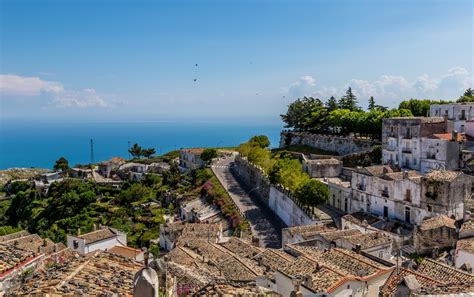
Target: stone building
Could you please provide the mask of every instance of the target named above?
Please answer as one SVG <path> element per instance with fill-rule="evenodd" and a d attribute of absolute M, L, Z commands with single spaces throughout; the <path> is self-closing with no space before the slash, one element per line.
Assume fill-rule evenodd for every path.
<path fill-rule="evenodd" d="M 352 193 L 348 209 L 349 213 L 361 211 L 372 213 L 387 218 L 418 225 L 426 218 L 442 214 L 452 216 L 456 219 L 462 219 L 464 214 L 464 203 L 470 198 L 472 181 L 470 177 L 460 172 L 440 170 L 434 170 L 423 176 L 417 171 L 410 171 L 394 172 L 392 168 L 384 165 L 359 168 L 352 173 L 351 187 Z"/>
<path fill-rule="evenodd" d="M 420 208 L 433 215 L 438 214 L 443 214 L 458 220 L 463 219 L 465 212 L 465 203 L 471 198 L 472 177 L 458 171 L 452 171 L 436 170 L 427 174 L 421 178 L 421 185 Z"/>
<path fill-rule="evenodd" d="M 461 103 L 439 104 L 434 104 L 430 106 L 430 117 L 445 117 L 449 120 L 454 122 L 454 129 L 460 132 L 465 132 L 466 121 L 473 120 L 474 118 L 474 103 Z"/>
<path fill-rule="evenodd" d="M 116 246 L 127 246 L 127 238 L 126 234 L 116 229 L 108 227 L 101 227 L 100 229 L 84 234 L 80 234 L 80 233 L 76 236 L 71 235 L 67 235 L 67 247 L 81 255 L 84 255 L 93 252 L 97 250 L 105 250 L 110 249 Z"/>
<path fill-rule="evenodd" d="M 449 251 L 456 246 L 457 236 L 455 222 L 456 221 L 444 215 L 440 215 L 435 217 L 427 219 L 421 222 L 420 228 L 415 228 L 414 237 L 414 246 L 418 254 L 428 255 L 436 257 L 439 252 L 445 250 Z"/>
<path fill-rule="evenodd" d="M 447 121 L 441 117 L 396 117 L 383 120 L 382 137 L 382 160 L 383 164 L 387 164 L 396 165 L 403 168 L 421 171 L 422 145 L 422 138 L 430 137 L 434 134 L 442 134 L 448 132 Z"/>
<path fill-rule="evenodd" d="M 303 170 L 312 178 L 320 178 L 322 177 L 327 178 L 332 177 L 336 177 L 340 175 L 342 170 L 342 162 L 334 158 L 325 158 L 311 159 L 304 155 L 303 154 L 303 159 L 302 164 Z"/>

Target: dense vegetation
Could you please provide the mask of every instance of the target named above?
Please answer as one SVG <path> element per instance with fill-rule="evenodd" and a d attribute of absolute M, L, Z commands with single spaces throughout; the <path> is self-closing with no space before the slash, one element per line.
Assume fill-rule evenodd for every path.
<path fill-rule="evenodd" d="M 248 224 L 242 216 L 236 212 L 231 199 L 208 167 L 185 174 L 181 174 L 172 159 L 177 157 L 179 153 L 175 151 L 162 156 L 143 159 L 139 162 L 150 162 L 163 161 L 171 164 L 171 169 L 161 175 L 148 173 L 143 181 L 126 181 L 121 188 L 98 185 L 91 181 L 75 179 L 67 179 L 51 184 L 46 197 L 41 196 L 28 182 L 18 181 L 9 185 L 7 194 L 13 198 L 8 201 L 0 201 L 0 235 L 8 234 L 23 229 L 57 241 L 65 242 L 67 234 L 77 234 L 79 228 L 82 233 L 93 231 L 94 225 L 104 225 L 116 228 L 127 233 L 129 245 L 137 247 L 149 246 L 149 240 L 159 238 L 159 225 L 163 223 L 165 214 L 174 215 L 177 205 L 165 203 L 165 194 L 171 191 L 177 195 L 190 196 L 198 196 L 203 195 L 220 207 L 223 214 L 234 228 L 240 230 L 248 230 Z M 55 164 L 58 170 L 67 170 L 67 159 L 61 158 Z M 207 150 L 209 160 L 217 156 L 217 152 L 214 148 Z"/>
<path fill-rule="evenodd" d="M 261 167 L 267 174 L 271 182 L 275 184 L 279 184 L 288 189 L 304 204 L 308 206 L 314 206 L 326 202 L 329 198 L 329 194 L 325 185 L 317 180 L 313 180 L 303 171 L 301 162 L 291 154 L 285 151 L 276 151 L 272 153 L 267 147 L 270 143 L 259 141 L 255 141 L 255 137 L 246 142 L 241 144 L 237 150 L 251 162 Z M 264 136 L 259 136 L 260 139 L 267 138 Z M 265 148 L 262 144 L 266 144 Z"/>
<path fill-rule="evenodd" d="M 364 111 L 357 103 L 357 99 L 350 87 L 344 96 L 338 101 L 333 97 L 329 98 L 326 103 L 317 98 L 309 97 L 300 98 L 289 105 L 286 113 L 281 115 L 286 128 L 291 128 L 297 131 L 301 131 L 319 133 L 327 133 L 345 135 L 352 134 L 355 136 L 362 136 L 376 138 L 380 138 L 382 127 L 382 121 L 384 118 L 404 116 L 425 116 L 429 115 L 429 108 L 430 104 L 442 104 L 449 103 L 449 101 L 441 101 L 412 99 L 401 102 L 398 109 L 391 109 L 375 104 L 375 100 L 372 96 L 369 101 L 368 111 Z M 469 88 L 456 102 L 474 102 L 473 91 Z"/>

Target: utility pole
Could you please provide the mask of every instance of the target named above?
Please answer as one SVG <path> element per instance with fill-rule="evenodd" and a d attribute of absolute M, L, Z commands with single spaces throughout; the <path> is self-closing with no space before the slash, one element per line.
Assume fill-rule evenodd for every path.
<path fill-rule="evenodd" d="M 94 148 L 93 139 L 90 139 L 90 163 L 93 164 L 94 162 Z"/>

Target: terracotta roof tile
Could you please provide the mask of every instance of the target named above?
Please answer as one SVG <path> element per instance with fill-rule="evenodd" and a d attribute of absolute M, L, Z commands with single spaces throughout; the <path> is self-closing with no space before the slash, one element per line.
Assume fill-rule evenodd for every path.
<path fill-rule="evenodd" d="M 474 284 L 474 274 L 471 274 L 436 261 L 426 258 L 422 262 L 418 267 L 417 272 L 425 275 L 442 282 L 449 284 L 465 283 L 470 284 Z"/>
<path fill-rule="evenodd" d="M 440 215 L 421 221 L 420 230 L 425 230 L 436 229 L 442 227 L 446 227 L 454 229 L 456 229 L 455 222 L 456 221 L 452 219 L 445 215 Z"/>

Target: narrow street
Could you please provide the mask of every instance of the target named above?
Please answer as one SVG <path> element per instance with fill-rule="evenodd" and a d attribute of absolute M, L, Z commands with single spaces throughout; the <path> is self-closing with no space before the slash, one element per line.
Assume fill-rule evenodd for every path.
<path fill-rule="evenodd" d="M 230 169 L 234 161 L 234 157 L 230 157 L 218 161 L 213 164 L 212 169 L 214 173 L 240 209 L 245 215 L 250 224 L 254 236 L 258 238 L 262 247 L 281 248 L 281 229 L 285 227 L 284 223 L 265 205 L 256 199 L 252 198 L 246 188 L 241 185 L 232 173 Z"/>

